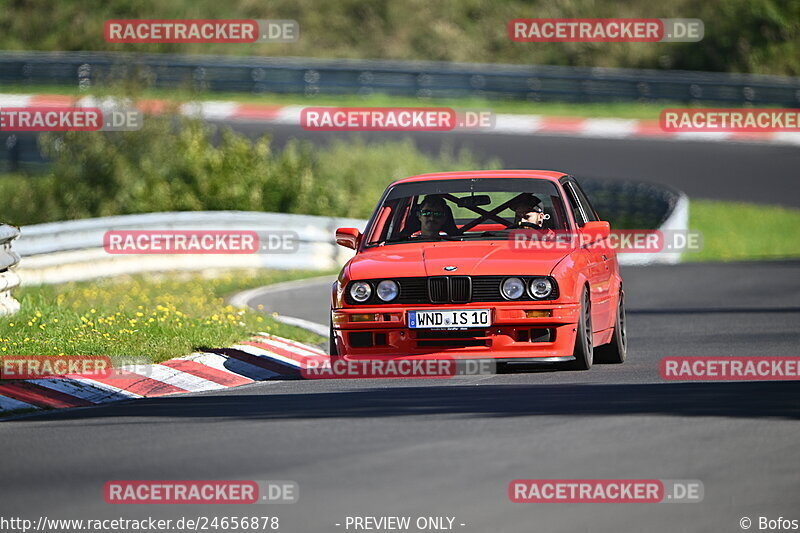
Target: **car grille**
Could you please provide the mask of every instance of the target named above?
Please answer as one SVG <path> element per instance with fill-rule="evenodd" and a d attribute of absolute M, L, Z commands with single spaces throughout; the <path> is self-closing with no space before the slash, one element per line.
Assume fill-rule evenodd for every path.
<path fill-rule="evenodd" d="M 501 283 L 509 276 L 435 276 L 425 277 L 393 278 L 398 284 L 399 290 L 398 298 L 391 302 L 384 302 L 378 299 L 374 290 L 380 279 L 368 280 L 373 286 L 373 296 L 367 301 L 362 303 L 356 302 L 350 297 L 349 286 L 345 292 L 345 301 L 350 305 L 373 305 L 420 304 L 457 304 L 475 302 L 500 302 L 505 301 L 500 291 Z M 548 300 L 558 299 L 558 287 L 555 280 L 551 277 L 554 288 L 552 295 Z M 535 301 L 526 294 L 517 301 Z M 527 283 L 531 276 L 519 276 Z"/>
<path fill-rule="evenodd" d="M 428 279 L 428 298 L 431 303 L 447 303 L 449 298 L 448 277 L 433 277 Z"/>
<path fill-rule="evenodd" d="M 450 277 L 450 301 L 453 303 L 465 303 L 470 301 L 472 290 L 471 278 L 467 276 Z"/>

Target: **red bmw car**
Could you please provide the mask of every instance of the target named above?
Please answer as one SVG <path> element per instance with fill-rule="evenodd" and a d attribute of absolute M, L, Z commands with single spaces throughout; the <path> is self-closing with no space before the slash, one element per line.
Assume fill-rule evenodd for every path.
<path fill-rule="evenodd" d="M 625 313 L 622 281 L 615 252 L 603 244 L 610 233 L 609 222 L 601 221 L 575 177 L 552 171 L 519 170 L 455 172 L 421 175 L 396 181 L 387 188 L 363 233 L 354 228 L 339 228 L 336 233 L 337 243 L 358 252 L 343 268 L 332 289 L 330 348 L 332 359 L 352 360 L 381 358 L 428 359 L 442 357 L 461 359 L 492 359 L 499 363 L 526 362 L 562 363 L 573 369 L 589 369 L 594 362 L 621 363 L 626 359 Z"/>

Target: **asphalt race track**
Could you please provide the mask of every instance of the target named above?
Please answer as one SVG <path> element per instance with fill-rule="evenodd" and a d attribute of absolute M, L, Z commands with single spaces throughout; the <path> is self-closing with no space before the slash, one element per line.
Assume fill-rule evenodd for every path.
<path fill-rule="evenodd" d="M 260 383 L 224 391 L 139 401 L 63 411 L 0 423 L 2 449 L 0 502 L 5 516 L 68 518 L 279 515 L 283 532 L 343 531 L 346 515 L 453 516 L 457 532 L 601 532 L 638 531 L 695 532 L 740 531 L 739 518 L 760 516 L 800 518 L 800 447 L 800 389 L 797 382 L 682 383 L 661 381 L 657 370 L 660 357 L 686 355 L 797 355 L 800 338 L 800 261 L 623 268 L 628 313 L 629 359 L 623 366 L 596 366 L 588 372 L 555 372 L 546 367 L 510 374 L 441 380 L 293 381 Z M 560 168 L 582 175 L 580 169 L 592 169 L 595 156 L 605 162 L 594 175 L 612 177 L 611 158 L 618 162 L 619 178 L 643 177 L 650 157 L 649 178 L 683 188 L 692 195 L 798 205 L 800 201 L 785 194 L 800 153 L 779 147 L 706 143 L 669 143 L 670 150 L 650 143 L 525 137 L 520 139 L 547 152 L 549 146 L 566 145 L 535 166 Z M 293 480 L 300 484 L 298 504 L 257 506 L 114 506 L 103 503 L 103 483 L 117 479 L 218 479 Z M 555 479 L 698 479 L 704 483 L 705 501 L 691 504 L 512 504 L 506 495 L 509 481 L 520 478 Z M 327 324 L 329 282 L 323 280 L 290 292 L 267 292 L 253 301 L 279 313 Z M 496 155 L 516 154 L 507 166 L 531 166 L 532 153 L 504 140 L 492 141 L 503 146 Z M 752 173 L 761 168 L 767 172 L 751 186 Z M 697 165 L 690 178 L 682 171 Z M 727 176 L 710 171 L 723 167 Z"/>

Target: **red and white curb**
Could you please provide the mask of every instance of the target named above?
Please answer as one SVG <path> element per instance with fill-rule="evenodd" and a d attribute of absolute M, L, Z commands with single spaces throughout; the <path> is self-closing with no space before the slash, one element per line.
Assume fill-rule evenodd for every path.
<path fill-rule="evenodd" d="M 518 135 L 561 135 L 573 137 L 631 139 L 630 138 L 725 142 L 758 142 L 778 144 L 800 145 L 800 133 L 790 132 L 667 132 L 662 130 L 657 120 L 648 120 L 605 118 L 587 118 L 513 114 L 496 114 L 496 123 L 492 129 L 461 128 L 457 131 L 473 133 L 494 133 Z M 275 124 L 300 125 L 300 115 L 305 106 L 286 106 L 263 104 L 241 103 L 230 101 L 204 101 L 179 105 L 179 110 L 183 115 L 200 117 L 207 120 L 230 121 L 256 121 Z M 87 107 L 98 106 L 102 101 L 92 97 L 79 98 L 65 95 L 0 94 L 0 107 L 23 107 L 30 106 L 65 107 L 80 106 Z M 146 113 L 161 113 L 170 106 L 167 100 L 138 100 L 137 106 Z"/>
<path fill-rule="evenodd" d="M 247 341 L 229 348 L 191 354 L 156 364 L 123 366 L 115 370 L 112 376 L 105 378 L 90 378 L 75 374 L 67 375 L 62 378 L 0 381 L 0 414 L 27 409 L 35 410 L 72 407 L 84 407 L 122 400 L 215 390 L 248 384 L 258 381 L 300 378 L 300 370 L 311 364 L 318 365 L 328 360 L 328 355 L 318 348 L 266 333 L 261 333 Z"/>

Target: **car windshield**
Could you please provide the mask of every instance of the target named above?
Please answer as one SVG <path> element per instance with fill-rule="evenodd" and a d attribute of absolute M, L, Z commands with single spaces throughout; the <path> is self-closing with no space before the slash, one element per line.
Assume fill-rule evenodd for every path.
<path fill-rule="evenodd" d="M 388 191 L 366 231 L 368 246 L 425 241 L 452 240 L 482 240 L 507 239 L 511 230 L 522 228 L 540 229 L 544 231 L 568 229 L 567 215 L 559 191 L 553 181 L 529 178 L 477 178 L 421 181 L 397 184 Z M 525 212 L 532 212 L 533 224 L 529 224 L 524 216 Z"/>

